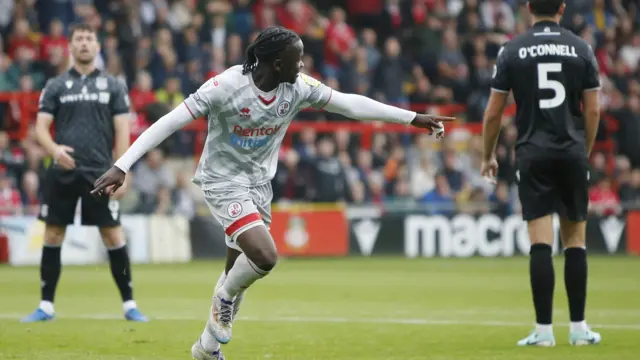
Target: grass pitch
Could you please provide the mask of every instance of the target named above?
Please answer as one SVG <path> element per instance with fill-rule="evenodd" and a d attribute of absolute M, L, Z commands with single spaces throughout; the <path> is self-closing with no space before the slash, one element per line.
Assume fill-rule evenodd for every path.
<path fill-rule="evenodd" d="M 444 259 L 356 258 L 333 260 L 283 260 L 269 277 L 256 283 L 249 291 L 234 327 L 233 341 L 222 348 L 228 359 L 354 359 L 511 360 L 528 359 L 625 360 L 640 359 L 640 258 L 591 256 L 589 266 L 590 278 L 587 316 L 594 329 L 603 335 L 603 345 L 575 349 L 568 345 L 568 311 L 562 276 L 562 258 L 556 260 L 556 310 L 554 315 L 557 346 L 553 348 L 516 348 L 515 342 L 529 333 L 533 321 L 526 258 L 494 259 Z M 57 295 L 57 319 L 51 323 L 21 324 L 18 319 L 33 310 L 39 299 L 38 268 L 0 267 L 0 359 L 59 360 L 131 360 L 190 359 L 190 348 L 204 327 L 214 285 L 222 268 L 222 262 L 199 262 L 185 265 L 149 265 L 134 267 L 135 296 L 141 310 L 153 320 L 143 325 L 122 320 L 120 301 L 107 266 L 64 267 Z"/>

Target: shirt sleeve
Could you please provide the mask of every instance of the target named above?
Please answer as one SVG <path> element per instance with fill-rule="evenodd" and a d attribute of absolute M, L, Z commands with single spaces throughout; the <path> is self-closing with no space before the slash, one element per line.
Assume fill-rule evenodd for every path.
<path fill-rule="evenodd" d="M 59 107 L 59 103 L 57 93 L 57 85 L 53 79 L 50 79 L 46 84 L 40 95 L 38 112 L 47 113 L 55 116 Z"/>
<path fill-rule="evenodd" d="M 114 165 L 124 172 L 128 172 L 135 162 L 139 159 L 146 153 L 158 145 L 176 131 L 184 126 L 193 120 L 192 116 L 188 110 L 185 103 L 180 105 L 157 121 L 140 135 L 136 140 Z"/>
<path fill-rule="evenodd" d="M 130 102 L 128 92 L 126 85 L 117 80 L 113 80 L 115 84 L 111 99 L 110 108 L 113 117 L 118 115 L 130 113 Z"/>
<path fill-rule="evenodd" d="M 511 85 L 508 70 L 508 52 L 505 45 L 499 51 L 493 70 L 493 75 L 491 83 L 491 88 L 496 91 L 501 92 L 508 92 L 512 89 Z"/>
<path fill-rule="evenodd" d="M 414 112 L 381 103 L 367 97 L 355 94 L 347 94 L 337 91 L 333 91 L 326 107 L 327 111 L 340 114 L 353 119 L 360 120 L 374 120 L 391 123 L 409 124 L 416 118 L 416 113 Z"/>
<path fill-rule="evenodd" d="M 301 73 L 296 83 L 302 90 L 302 94 L 303 98 L 301 108 L 306 108 L 311 107 L 317 109 L 321 109 L 325 107 L 331 98 L 332 94 L 332 89 L 310 76 Z"/>
<path fill-rule="evenodd" d="M 185 105 L 193 118 L 194 119 L 219 111 L 220 107 L 226 98 L 226 87 L 224 83 L 225 79 L 224 74 L 210 79 L 206 82 L 197 90 L 188 97 L 184 102 Z"/>
<path fill-rule="evenodd" d="M 586 74 L 584 78 L 583 87 L 583 91 L 595 90 L 599 90 L 601 86 L 600 81 L 600 77 L 599 73 L 598 64 L 593 51 L 591 47 L 587 46 L 586 70 Z"/>

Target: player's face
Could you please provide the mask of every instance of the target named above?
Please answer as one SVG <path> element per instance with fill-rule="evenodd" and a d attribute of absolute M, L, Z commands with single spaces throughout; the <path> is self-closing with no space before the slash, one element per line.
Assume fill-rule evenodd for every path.
<path fill-rule="evenodd" d="M 93 62 L 100 48 L 96 35 L 94 32 L 83 30 L 76 30 L 73 34 L 70 43 L 70 50 L 75 62 L 82 64 L 89 64 Z"/>
<path fill-rule="evenodd" d="M 281 83 L 295 83 L 299 74 L 299 73 L 304 65 L 302 59 L 304 52 L 303 44 L 301 40 L 298 41 L 285 49 L 282 53 L 281 60 L 276 65 L 276 69 L 279 71 Z"/>

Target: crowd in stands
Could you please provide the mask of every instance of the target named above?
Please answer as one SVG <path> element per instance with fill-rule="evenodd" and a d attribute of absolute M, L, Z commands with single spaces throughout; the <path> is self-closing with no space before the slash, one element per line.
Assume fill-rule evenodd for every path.
<path fill-rule="evenodd" d="M 366 95 L 381 101 L 425 112 L 437 112 L 436 105 L 455 103 L 467 105 L 465 114 L 457 114 L 462 123 L 480 122 L 489 96 L 493 65 L 501 44 L 527 30 L 530 19 L 524 3 L 518 0 L 90 0 L 7 0 L 0 2 L 0 92 L 28 92 L 41 90 L 48 79 L 70 67 L 67 32 L 72 22 L 85 22 L 96 27 L 102 47 L 97 63 L 130 87 L 133 139 L 150 124 L 179 103 L 205 81 L 230 66 L 244 63 L 244 48 L 264 27 L 279 24 L 300 33 L 305 45 L 304 72 L 341 91 Z M 406 206 L 424 206 L 427 212 L 445 214 L 461 210 L 478 214 L 490 211 L 505 215 L 519 212 L 515 182 L 514 148 L 516 133 L 512 117 L 506 116 L 497 155 L 501 166 L 498 186 L 489 185 L 479 174 L 482 146 L 479 135 L 457 130 L 441 143 L 426 135 L 377 133 L 370 148 L 362 147 L 357 135 L 341 130 L 328 134 L 315 132 L 311 127 L 295 136 L 292 144 L 281 151 L 279 169 L 273 182 L 275 201 L 299 201 L 365 203 Z M 622 211 L 622 205 L 640 201 L 640 7 L 635 0 L 568 0 L 563 25 L 591 44 L 601 69 L 603 119 L 598 140 L 613 140 L 614 156 L 607 150 L 592 155 L 591 212 L 610 215 Z M 183 164 L 192 162 L 196 134 L 181 130 L 136 165 L 129 193 L 123 201 L 123 208 L 132 212 L 195 215 L 199 200 Z M 38 214 L 40 197 L 39 184 L 50 161 L 31 135 L 10 141 L 9 134 L 22 121 L 35 121 L 36 106 L 26 107 L 0 97 L 0 214 Z M 299 121 L 336 121 L 342 118 L 323 112 L 302 112 Z"/>

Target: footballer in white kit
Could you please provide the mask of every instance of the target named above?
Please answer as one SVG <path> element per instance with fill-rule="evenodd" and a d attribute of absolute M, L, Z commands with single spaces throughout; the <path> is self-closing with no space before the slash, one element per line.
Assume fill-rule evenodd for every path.
<path fill-rule="evenodd" d="M 194 119 L 203 116 L 208 116 L 208 134 L 194 180 L 202 189 L 211 212 L 226 231 L 228 247 L 241 250 L 235 243 L 235 237 L 251 227 L 264 224 L 268 227 L 271 221 L 270 208 L 272 193 L 270 182 L 276 171 L 280 146 L 290 123 L 300 109 L 311 107 L 320 109 L 328 103 L 332 95 L 332 90 L 309 76 L 300 74 L 294 83 L 283 83 L 273 90 L 265 93 L 256 87 L 252 77 L 243 73 L 243 66 L 234 66 L 207 82 L 197 91 L 185 100 L 185 106 Z"/>
<path fill-rule="evenodd" d="M 194 180 L 202 189 L 212 214 L 225 230 L 227 243 L 227 264 L 216 285 L 209 318 L 202 334 L 192 347 L 192 356 L 199 360 L 224 360 L 220 345 L 230 342 L 232 325 L 247 288 L 270 272 L 277 263 L 277 250 L 268 230 L 271 221 L 270 208 L 272 193 L 270 182 L 275 175 L 279 150 L 289 124 L 300 110 L 309 107 L 323 109 L 355 119 L 374 120 L 411 125 L 426 129 L 440 138 L 445 134 L 442 122 L 453 118 L 419 114 L 387 105 L 359 95 L 341 93 L 300 72 L 302 66 L 303 44 L 297 34 L 281 27 L 270 27 L 262 32 L 247 49 L 247 60 L 243 66 L 235 66 L 209 80 L 179 106 L 161 118 L 142 134 L 112 168 L 95 182 L 92 194 L 98 196 L 111 194 L 124 183 L 125 176 L 135 162 L 173 133 L 194 119 L 204 116 L 208 117 L 208 134 Z"/>

